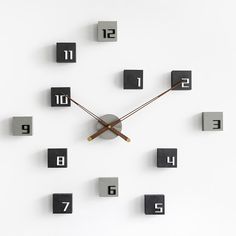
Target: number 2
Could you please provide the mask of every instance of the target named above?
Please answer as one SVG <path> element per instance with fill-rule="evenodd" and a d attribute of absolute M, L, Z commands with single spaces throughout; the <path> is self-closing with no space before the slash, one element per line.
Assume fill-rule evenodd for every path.
<path fill-rule="evenodd" d="M 190 82 L 189 78 L 182 78 L 183 83 L 182 81 L 181 86 L 183 88 L 188 88 L 189 86 L 189 82 Z"/>
<path fill-rule="evenodd" d="M 63 210 L 65 213 L 68 208 L 70 204 L 70 202 L 63 202 L 61 203 L 66 205 L 65 206 Z"/>

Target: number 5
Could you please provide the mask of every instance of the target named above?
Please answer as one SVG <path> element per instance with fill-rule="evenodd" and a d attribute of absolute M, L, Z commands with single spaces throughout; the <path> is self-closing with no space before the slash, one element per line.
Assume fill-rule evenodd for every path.
<path fill-rule="evenodd" d="M 163 204 L 161 203 L 155 203 L 154 207 L 155 209 L 155 213 L 163 213 Z"/>
<path fill-rule="evenodd" d="M 68 208 L 70 204 L 70 202 L 63 202 L 61 203 L 66 205 L 65 206 L 63 210 L 65 213 Z"/>

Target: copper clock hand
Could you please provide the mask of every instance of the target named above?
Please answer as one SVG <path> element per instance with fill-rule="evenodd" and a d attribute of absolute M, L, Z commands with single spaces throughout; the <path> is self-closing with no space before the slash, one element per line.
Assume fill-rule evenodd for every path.
<path fill-rule="evenodd" d="M 95 119 L 105 127 L 114 133 L 119 136 L 126 141 L 128 142 L 132 141 L 129 138 L 113 127 L 111 126 L 99 117 L 92 112 L 90 111 L 86 108 L 71 98 L 67 95 L 63 93 L 64 97 L 65 96 L 71 101 L 78 106 L 87 113 Z"/>
<path fill-rule="evenodd" d="M 109 124 L 110 127 L 112 127 L 120 122 L 124 121 L 126 119 L 134 114 L 145 107 L 158 99 L 172 90 L 178 86 L 183 81 L 180 81 L 170 88 L 162 93 L 156 96 L 140 106 L 128 113 L 123 116 L 117 120 Z M 108 129 L 107 126 L 102 128 L 95 133 L 93 135 L 89 136 L 88 140 L 90 141 L 94 139 L 100 135 Z"/>

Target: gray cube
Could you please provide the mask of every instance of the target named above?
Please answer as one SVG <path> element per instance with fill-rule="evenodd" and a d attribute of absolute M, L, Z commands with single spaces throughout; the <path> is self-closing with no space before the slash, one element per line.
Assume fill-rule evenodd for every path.
<path fill-rule="evenodd" d="M 118 177 L 103 177 L 99 178 L 99 196 L 102 197 L 118 197 Z"/>
<path fill-rule="evenodd" d="M 203 112 L 202 115 L 202 130 L 205 131 L 223 131 L 223 112 Z"/>
<path fill-rule="evenodd" d="M 33 134 L 33 117 L 26 116 L 24 117 L 13 117 L 13 135 L 16 136 L 32 136 Z"/>
<path fill-rule="evenodd" d="M 117 21 L 100 21 L 98 22 L 97 33 L 97 40 L 100 42 L 113 42 L 117 41 Z"/>

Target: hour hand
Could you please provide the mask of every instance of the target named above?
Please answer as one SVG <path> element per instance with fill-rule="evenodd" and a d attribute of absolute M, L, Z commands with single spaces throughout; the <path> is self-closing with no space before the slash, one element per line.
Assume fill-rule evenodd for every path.
<path fill-rule="evenodd" d="M 67 97 L 68 99 L 79 107 L 95 119 L 101 124 L 102 124 L 105 129 L 106 127 L 106 130 L 109 130 L 118 136 L 119 136 L 123 139 L 128 142 L 130 142 L 130 140 L 127 136 L 123 134 L 114 127 L 109 125 L 109 123 L 108 123 L 96 115 L 80 104 L 71 98 L 67 95 L 63 93 L 63 95 Z M 93 139 L 87 139 L 90 141 Z"/>

